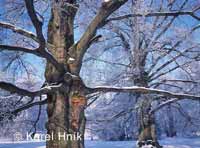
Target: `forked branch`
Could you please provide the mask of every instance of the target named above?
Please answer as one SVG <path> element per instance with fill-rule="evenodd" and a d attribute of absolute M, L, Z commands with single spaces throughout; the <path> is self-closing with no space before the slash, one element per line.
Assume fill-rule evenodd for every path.
<path fill-rule="evenodd" d="M 25 0 L 25 3 L 27 10 L 29 16 L 36 31 L 37 38 L 39 41 L 39 48 L 37 48 L 37 52 L 41 53 L 40 54 L 54 65 L 58 71 L 62 72 L 62 73 L 66 71 L 63 65 L 58 62 L 53 56 L 50 52 L 45 49 L 46 45 L 46 41 L 44 37 L 42 28 L 43 24 L 43 22 L 42 21 L 38 19 L 34 6 L 34 4 L 33 0 Z"/>
<path fill-rule="evenodd" d="M 81 62 L 84 54 L 91 44 L 92 39 L 95 37 L 98 28 L 102 27 L 102 23 L 116 10 L 119 8 L 129 0 L 111 0 L 107 2 L 103 2 L 101 7 L 98 13 L 97 14 L 88 26 L 85 32 L 80 39 L 76 44 L 70 47 L 69 52 L 70 56 L 71 56 L 76 60 L 74 64 L 79 65 L 80 65 L 76 72 L 79 72 L 81 67 Z M 72 54 L 75 49 L 76 51 L 76 56 L 75 58 Z"/>

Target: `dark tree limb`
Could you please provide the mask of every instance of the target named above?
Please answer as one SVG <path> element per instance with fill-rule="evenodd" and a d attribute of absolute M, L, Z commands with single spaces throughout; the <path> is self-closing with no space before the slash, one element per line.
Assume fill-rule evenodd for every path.
<path fill-rule="evenodd" d="M 79 65 L 78 70 L 77 68 L 76 73 L 79 73 L 81 66 L 81 62 L 84 55 L 84 54 L 91 44 L 91 41 L 95 36 L 98 28 L 102 27 L 102 22 L 104 22 L 113 12 L 119 8 L 129 0 L 111 0 L 107 2 L 103 2 L 101 7 L 98 13 L 97 14 L 88 26 L 85 32 L 80 39 L 76 44 L 70 47 L 69 52 L 70 56 L 77 60 L 75 62 L 74 64 L 77 65 Z M 74 57 L 73 52 L 75 49 L 76 51 L 76 57 Z"/>
<path fill-rule="evenodd" d="M 64 66 L 62 64 L 58 63 L 58 61 L 54 58 L 52 54 L 45 50 L 40 50 L 40 47 L 35 49 L 31 49 L 23 47 L 15 46 L 5 45 L 1 45 L 0 43 L 0 50 L 16 51 L 19 51 L 27 53 L 36 55 L 37 56 L 44 58 L 51 63 L 56 67 L 58 71 L 63 72 L 65 71 Z"/>
<path fill-rule="evenodd" d="M 32 97 L 41 96 L 42 94 L 51 93 L 55 92 L 57 90 L 61 87 L 61 83 L 60 85 L 56 85 L 48 86 L 44 87 L 39 90 L 35 91 L 29 91 L 25 89 L 21 88 L 18 87 L 10 83 L 6 82 L 4 82 L 0 81 L 0 89 L 2 89 L 10 92 L 11 93 L 15 93 L 21 96 L 27 96 Z"/>
<path fill-rule="evenodd" d="M 31 39 L 38 43 L 39 43 L 39 41 L 36 35 L 33 33 L 22 28 L 21 28 L 9 23 L 0 21 L 0 27 L 11 30 L 12 31 L 15 33 L 17 33 L 23 36 Z M 46 48 L 50 48 L 48 47 L 53 46 L 49 43 L 46 43 Z"/>
<path fill-rule="evenodd" d="M 198 9 L 196 9 L 192 11 L 182 11 L 166 12 L 149 12 L 145 14 L 144 12 L 144 14 L 140 13 L 134 14 L 129 14 L 121 16 L 115 17 L 108 19 L 103 23 L 106 24 L 112 21 L 116 21 L 129 18 L 132 17 L 156 17 L 161 16 L 159 17 L 172 16 L 174 17 L 186 15 L 190 16 L 199 21 L 200 19 L 200 17 L 195 14 L 196 11 L 200 9 L 199 7 Z"/>
<path fill-rule="evenodd" d="M 40 97 L 40 101 L 38 102 L 41 102 L 37 105 L 39 105 L 38 115 L 35 121 L 34 122 L 33 126 L 30 130 L 31 133 L 32 129 L 34 129 L 33 133 L 32 134 L 32 135 L 36 135 L 35 134 L 37 130 L 37 123 L 39 122 L 41 114 L 42 107 L 41 100 L 41 95 Z M 44 102 L 45 103 L 47 103 L 46 99 L 42 101 L 45 101 Z M 42 103 L 43 103 L 43 102 L 42 102 Z"/>
<path fill-rule="evenodd" d="M 42 28 L 43 24 L 43 22 L 42 21 L 38 19 L 37 14 L 34 7 L 34 3 L 33 0 L 25 0 L 25 4 L 27 9 L 28 14 L 31 20 L 36 31 L 37 38 L 39 41 L 39 47 L 37 49 L 38 53 L 40 53 L 40 54 L 54 65 L 58 71 L 62 72 L 62 73 L 66 71 L 66 70 L 63 65 L 58 62 L 53 56 L 50 52 L 45 49 L 46 45 L 46 41 L 44 37 Z"/>
<path fill-rule="evenodd" d="M 39 106 L 43 105 L 47 103 L 47 99 L 44 100 L 35 102 L 27 104 L 24 105 L 12 111 L 11 114 L 16 114 L 20 112 L 28 109 L 34 106 L 40 105 Z"/>
<path fill-rule="evenodd" d="M 33 24 L 33 27 L 34 25 L 36 31 L 37 37 L 40 43 L 40 45 L 44 47 L 45 42 L 45 38 L 44 38 L 42 30 L 43 22 L 41 22 L 38 18 L 34 7 L 34 3 L 33 0 L 25 0 L 25 4 L 27 9 L 28 14 Z"/>
<path fill-rule="evenodd" d="M 16 26 L 9 23 L 4 22 L 0 22 L 0 27 L 12 30 L 14 32 L 24 36 L 32 39 L 37 42 L 39 42 L 38 38 L 37 37 L 34 33 L 28 31 L 21 28 L 17 27 Z"/>
<path fill-rule="evenodd" d="M 40 57 L 44 57 L 36 50 L 35 50 L 23 47 L 16 46 L 4 45 L 0 44 L 0 50 L 17 51 L 16 52 L 18 51 L 27 53 L 35 55 Z"/>

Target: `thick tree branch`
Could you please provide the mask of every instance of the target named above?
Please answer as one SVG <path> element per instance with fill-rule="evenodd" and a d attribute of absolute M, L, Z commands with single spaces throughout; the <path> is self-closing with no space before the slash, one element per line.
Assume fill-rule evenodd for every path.
<path fill-rule="evenodd" d="M 0 22 L 0 27 L 12 30 L 14 32 L 24 36 L 32 39 L 37 42 L 39 42 L 39 40 L 38 40 L 36 35 L 33 33 L 25 30 L 21 28 L 17 27 L 16 26 L 9 23 L 4 22 Z"/>
<path fill-rule="evenodd" d="M 60 85 L 56 85 L 48 86 L 44 87 L 39 90 L 35 91 L 29 91 L 25 89 L 21 88 L 18 87 L 10 83 L 6 82 L 4 82 L 0 81 L 0 89 L 6 90 L 7 91 L 11 93 L 15 93 L 22 96 L 27 96 L 31 97 L 40 96 L 43 94 L 50 93 L 52 93 L 59 89 L 61 87 L 61 83 Z"/>
<path fill-rule="evenodd" d="M 70 46 L 69 52 L 70 56 L 77 60 L 75 62 L 74 64 L 76 65 L 80 65 L 77 70 L 74 71 L 77 73 L 80 71 L 81 66 L 81 62 L 84 54 L 90 45 L 91 43 L 91 41 L 94 37 L 96 33 L 98 28 L 102 26 L 102 24 L 109 16 L 110 15 L 116 10 L 122 6 L 122 5 L 128 1 L 129 0 L 111 0 L 107 2 L 103 2 L 101 7 L 98 13 L 97 14 L 91 22 L 87 28 L 85 32 L 77 43 L 71 47 Z M 76 50 L 76 55 L 73 55 L 74 52 L 72 51 Z"/>
<path fill-rule="evenodd" d="M 65 71 L 64 66 L 62 64 L 58 63 L 58 61 L 54 58 L 52 54 L 45 50 L 40 50 L 40 47 L 35 49 L 31 49 L 23 47 L 16 46 L 2 45 L 0 43 L 0 50 L 16 51 L 19 51 L 31 54 L 44 58 L 51 63 L 56 67 L 58 71 L 63 72 Z"/>
<path fill-rule="evenodd" d="M 58 71 L 62 72 L 62 73 L 66 71 L 63 65 L 58 62 L 53 56 L 50 52 L 45 49 L 46 45 L 46 41 L 44 37 L 42 29 L 43 23 L 43 22 L 38 19 L 34 6 L 34 4 L 33 0 L 25 0 L 25 4 L 27 9 L 28 14 L 31 20 L 36 31 L 37 38 L 39 41 L 39 48 L 37 48 L 37 52 L 40 53 L 40 54 L 54 65 Z"/>
<path fill-rule="evenodd" d="M 45 38 L 44 38 L 42 30 L 43 22 L 41 22 L 38 18 L 36 14 L 36 12 L 34 8 L 34 4 L 33 0 L 25 0 L 25 4 L 27 9 L 28 14 L 36 30 L 37 37 L 40 42 L 40 45 L 44 47 L 45 42 Z"/>
<path fill-rule="evenodd" d="M 15 33 L 17 33 L 33 40 L 38 43 L 39 43 L 39 41 L 36 35 L 33 33 L 29 31 L 25 30 L 22 28 L 21 28 L 9 23 L 0 21 L 0 27 L 11 30 Z M 46 48 L 51 47 L 49 46 L 53 46 L 49 43 L 46 43 Z"/>
<path fill-rule="evenodd" d="M 127 92 L 125 93 L 130 92 L 136 93 L 151 94 L 157 94 L 162 95 L 173 98 L 177 98 L 181 99 L 186 98 L 184 99 L 200 100 L 200 96 L 196 95 L 188 94 L 176 93 L 165 90 L 149 88 L 135 86 L 129 87 L 120 87 L 104 86 L 98 86 L 94 88 L 88 88 L 90 87 L 85 88 L 88 90 L 89 93 L 99 92 L 97 91 L 104 92 Z"/>
<path fill-rule="evenodd" d="M 33 50 L 28 48 L 16 46 L 2 45 L 0 43 L 0 50 L 16 51 L 25 52 L 26 53 L 33 54 L 40 57 L 44 57 L 36 50 Z"/>

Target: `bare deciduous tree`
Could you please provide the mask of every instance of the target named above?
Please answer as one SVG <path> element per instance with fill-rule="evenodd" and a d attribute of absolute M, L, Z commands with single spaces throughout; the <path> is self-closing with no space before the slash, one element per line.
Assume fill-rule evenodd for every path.
<path fill-rule="evenodd" d="M 161 70 L 189 51 L 191 47 L 187 48 L 183 52 L 175 49 L 178 45 L 182 43 L 182 40 L 178 41 L 166 52 L 165 48 L 166 42 L 159 43 L 159 39 L 167 30 L 175 19 L 179 16 L 189 15 L 198 20 L 200 18 L 194 13 L 200 8 L 195 8 L 191 11 L 184 11 L 182 6 L 176 11 L 171 11 L 163 12 L 159 11 L 153 12 L 151 11 L 145 14 L 138 12 L 135 10 L 130 14 L 122 16 L 110 17 L 113 13 L 129 0 L 111 0 L 102 2 L 101 6 L 95 16 L 89 24 L 83 34 L 77 42 L 74 41 L 74 22 L 78 8 L 78 2 L 75 0 L 52 1 L 50 19 L 48 23 L 47 40 L 43 33 L 44 19 L 36 10 L 33 0 L 25 0 L 24 4 L 29 17 L 35 30 L 35 34 L 10 23 L 0 22 L 1 27 L 12 31 L 36 42 L 39 45 L 34 49 L 27 47 L 12 45 L 7 45 L 1 44 L 0 49 L 9 51 L 29 53 L 45 59 L 47 62 L 45 70 L 45 75 L 46 83 L 40 90 L 32 91 L 21 88 L 11 83 L 2 81 L 0 83 L 0 88 L 19 95 L 34 98 L 26 104 L 12 112 L 14 114 L 36 105 L 40 105 L 47 104 L 48 119 L 47 128 L 48 134 L 62 132 L 70 133 L 72 134 L 78 132 L 82 134 L 82 141 L 71 141 L 59 140 L 57 136 L 53 140 L 47 141 L 47 148 L 60 148 L 64 147 L 75 148 L 84 148 L 84 143 L 83 138 L 86 119 L 85 120 L 84 110 L 87 104 L 87 95 L 98 92 L 128 92 L 141 94 L 140 97 L 144 101 L 141 110 L 142 117 L 141 120 L 141 132 L 138 140 L 144 140 L 151 139 L 157 141 L 156 137 L 155 128 L 153 117 L 153 113 L 158 109 L 167 104 L 183 99 L 199 100 L 200 96 L 192 94 L 188 92 L 180 93 L 154 88 L 157 79 L 166 74 L 178 68 L 182 68 L 183 64 L 176 63 L 175 67 L 163 72 Z M 134 86 L 130 87 L 99 86 L 91 88 L 85 85 L 82 80 L 79 73 L 82 66 L 83 58 L 89 47 L 102 36 L 96 34 L 98 29 L 103 28 L 106 24 L 118 20 L 133 18 L 131 26 L 134 31 L 133 47 L 130 51 L 131 66 L 133 78 Z M 153 29 L 161 25 L 161 31 L 150 42 L 139 30 L 138 22 L 141 17 L 143 18 L 156 17 Z M 151 108 L 151 104 L 152 98 L 148 98 L 150 93 L 176 99 L 168 100 L 154 109 Z M 159 52 L 158 56 L 151 66 L 148 71 L 145 69 L 147 56 L 153 52 Z M 157 67 L 158 62 L 166 55 L 168 55 L 175 50 L 178 54 L 168 61 Z M 44 94 L 47 94 L 47 99 L 36 101 L 33 99 Z M 117 32 L 124 43 L 126 43 L 123 33 Z M 190 34 L 198 28 L 196 25 L 189 33 Z M 157 22 L 157 18 L 161 18 L 161 22 Z M 133 4 L 133 9 L 138 7 Z M 132 46 L 123 46 L 127 48 Z M 157 44 L 161 45 L 156 48 Z M 184 6 L 187 0 L 182 5 Z M 152 71 L 155 67 L 157 69 Z"/>

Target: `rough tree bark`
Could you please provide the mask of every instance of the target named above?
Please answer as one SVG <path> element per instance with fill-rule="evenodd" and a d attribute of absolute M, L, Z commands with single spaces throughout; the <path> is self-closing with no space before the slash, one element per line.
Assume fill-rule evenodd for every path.
<path fill-rule="evenodd" d="M 149 46 L 145 43 L 145 36 L 141 35 L 139 29 L 140 31 L 138 24 L 138 18 L 134 18 L 133 21 L 135 25 L 133 29 L 134 29 L 134 38 L 133 43 L 134 41 L 134 46 L 132 50 L 132 65 L 131 70 L 132 68 L 133 77 L 132 77 L 134 85 L 136 85 L 142 87 L 148 88 L 148 83 L 149 77 L 148 79 L 148 74 L 145 69 L 146 63 L 147 54 L 148 54 L 147 50 L 147 46 Z M 154 116 L 155 115 L 151 114 L 150 115 L 151 107 L 152 96 L 139 93 L 138 92 L 137 99 L 137 100 L 141 102 L 139 112 L 139 130 L 138 141 L 140 142 L 144 141 L 151 140 L 155 143 L 156 147 L 159 148 L 161 147 L 158 142 L 157 137 L 155 122 Z"/>
<path fill-rule="evenodd" d="M 66 80 L 64 77 L 65 74 L 57 71 L 51 63 L 47 62 L 47 65 L 45 75 L 48 84 L 49 83 L 62 82 L 64 85 L 62 89 L 53 94 L 47 94 L 48 98 L 47 110 L 48 116 L 47 130 L 50 135 L 54 134 L 54 139 L 47 142 L 47 148 L 79 148 L 83 148 L 84 146 L 83 140 L 84 136 L 84 126 L 85 122 L 84 111 L 84 107 L 86 104 L 86 98 L 84 95 L 83 89 L 81 87 L 82 81 L 78 79 L 76 80 L 70 79 Z M 61 62 L 70 73 L 74 73 L 71 68 L 67 60 L 69 58 L 68 54 L 68 50 L 74 43 L 74 25 L 74 19 L 76 12 L 76 8 L 70 6 L 67 4 L 75 4 L 75 1 L 67 0 L 69 1 L 54 1 L 52 5 L 52 9 L 51 16 L 48 27 L 48 42 L 53 46 L 49 49 L 60 64 Z M 72 139 L 67 134 L 77 135 L 75 134 L 81 135 L 81 139 Z M 58 135 L 66 135 L 65 139 L 61 136 Z"/>
<path fill-rule="evenodd" d="M 157 138 L 156 126 L 154 114 L 150 114 L 151 108 L 151 99 L 147 98 L 147 96 L 145 96 L 142 101 L 142 104 L 140 110 L 140 125 L 138 141 L 145 141 L 152 140 L 152 141 L 155 145 L 157 148 L 161 148 L 163 147 L 159 145 Z"/>
<path fill-rule="evenodd" d="M 0 82 L 0 88 L 8 91 L 12 93 L 16 93 L 22 96 L 28 96 L 33 98 L 36 96 L 40 96 L 43 94 L 47 94 L 47 99 L 39 102 L 31 102 L 12 112 L 14 114 L 29 108 L 35 105 L 43 105 L 47 102 L 47 111 L 48 115 L 47 130 L 49 134 L 54 134 L 54 140 L 47 141 L 47 148 L 84 148 L 84 142 L 83 140 L 84 136 L 85 121 L 84 110 L 87 102 L 85 94 L 92 93 L 97 91 L 110 92 L 133 92 L 138 93 L 142 101 L 142 106 L 140 114 L 141 118 L 140 126 L 139 141 L 152 140 L 157 142 L 155 123 L 153 113 L 164 106 L 183 98 L 199 100 L 200 96 L 189 94 L 176 93 L 164 90 L 149 88 L 148 84 L 149 80 L 149 75 L 145 70 L 145 60 L 147 55 L 146 48 L 143 43 L 144 39 L 140 40 L 140 36 L 137 27 L 135 28 L 138 36 L 135 37 L 134 50 L 130 52 L 134 58 L 132 65 L 134 86 L 132 87 L 122 87 L 102 86 L 94 88 L 90 88 L 84 85 L 79 75 L 83 57 L 89 47 L 98 36 L 95 36 L 98 28 L 100 28 L 110 21 L 123 19 L 129 17 L 141 16 L 141 14 L 132 15 L 128 15 L 107 19 L 111 14 L 125 3 L 128 1 L 126 0 L 116 0 L 104 1 L 97 14 L 88 26 L 88 27 L 78 42 L 74 44 L 74 29 L 73 27 L 74 19 L 77 9 L 76 0 L 53 0 L 51 16 L 48 27 L 48 44 L 43 35 L 42 27 L 43 23 L 38 17 L 34 7 L 34 0 L 25 0 L 25 4 L 36 34 L 31 33 L 25 30 L 8 23 L 0 23 L 1 27 L 12 30 L 14 32 L 22 35 L 35 41 L 39 44 L 39 47 L 35 49 L 31 49 L 23 47 L 6 45 L 0 45 L 0 50 L 19 51 L 32 54 L 47 59 L 47 64 L 45 74 L 47 87 L 44 87 L 39 90 L 34 92 L 23 89 L 7 82 Z M 175 98 L 160 105 L 157 109 L 151 110 L 151 98 L 144 94 L 159 94 L 170 97 Z M 200 8 L 197 8 L 190 12 L 181 12 L 163 13 L 153 13 L 147 14 L 147 17 L 156 16 L 168 16 L 189 15 L 198 20 L 200 19 L 194 13 Z M 68 134 L 80 133 L 82 136 L 82 140 L 72 140 L 68 141 L 63 139 L 63 133 Z M 58 132 L 62 135 L 59 140 Z M 195 30 L 200 27 L 198 26 L 192 29 Z M 49 53 L 46 49 L 47 47 L 50 52 Z"/>
<path fill-rule="evenodd" d="M 85 86 L 81 79 L 79 75 L 82 63 L 82 59 L 86 51 L 92 43 L 95 37 L 97 29 L 102 26 L 105 19 L 128 0 L 114 0 L 107 2 L 103 2 L 101 7 L 98 13 L 91 22 L 83 35 L 77 43 L 74 43 L 74 26 L 73 28 L 74 19 L 77 9 L 76 0 L 55 1 L 57 0 L 53 1 L 51 18 L 49 22 L 48 29 L 48 43 L 52 44 L 49 49 L 58 62 L 60 64 L 64 66 L 64 72 L 58 71 L 52 63 L 48 62 L 47 65 L 45 75 L 47 83 L 62 83 L 62 88 L 54 94 L 51 93 L 47 94 L 48 98 L 48 110 L 47 108 L 48 116 L 47 130 L 49 134 L 55 133 L 54 140 L 47 141 L 47 148 L 62 148 L 66 147 L 71 148 L 84 148 L 84 134 L 85 124 L 86 120 L 84 114 L 84 110 L 87 103 Z M 69 141 L 63 139 L 59 139 L 58 133 L 75 134 L 81 135 L 81 140 L 74 139 Z"/>
<path fill-rule="evenodd" d="M 151 114 L 150 112 L 152 108 L 151 109 L 152 96 L 150 95 L 141 94 L 139 93 L 137 97 L 141 103 L 139 114 L 140 121 L 139 122 L 139 130 L 138 141 L 143 141 L 152 140 L 155 144 L 157 148 L 161 148 L 162 146 L 159 145 L 157 138 L 156 128 L 154 114 Z M 133 61 L 135 63 L 133 68 L 134 72 L 133 80 L 135 85 L 142 87 L 148 88 L 148 74 L 145 70 L 145 61 L 147 54 L 145 51 L 145 49 L 141 49 L 141 47 L 139 44 L 137 49 L 136 47 L 133 51 L 134 51 L 134 57 L 135 57 Z"/>
<path fill-rule="evenodd" d="M 158 141 L 157 136 L 155 119 L 154 114 L 151 114 L 150 112 L 152 109 L 151 103 L 152 101 L 152 96 L 150 95 L 143 94 L 139 94 L 138 97 L 141 102 L 140 108 L 139 111 L 139 130 L 138 141 L 145 141 L 152 140 L 155 144 L 157 148 L 163 148 L 159 145 Z M 148 88 L 148 81 L 147 77 L 148 77 L 145 71 L 144 70 L 144 64 L 138 66 L 140 66 L 140 71 L 138 76 L 137 74 L 137 79 L 134 79 L 134 83 L 138 85 L 139 86 Z"/>

